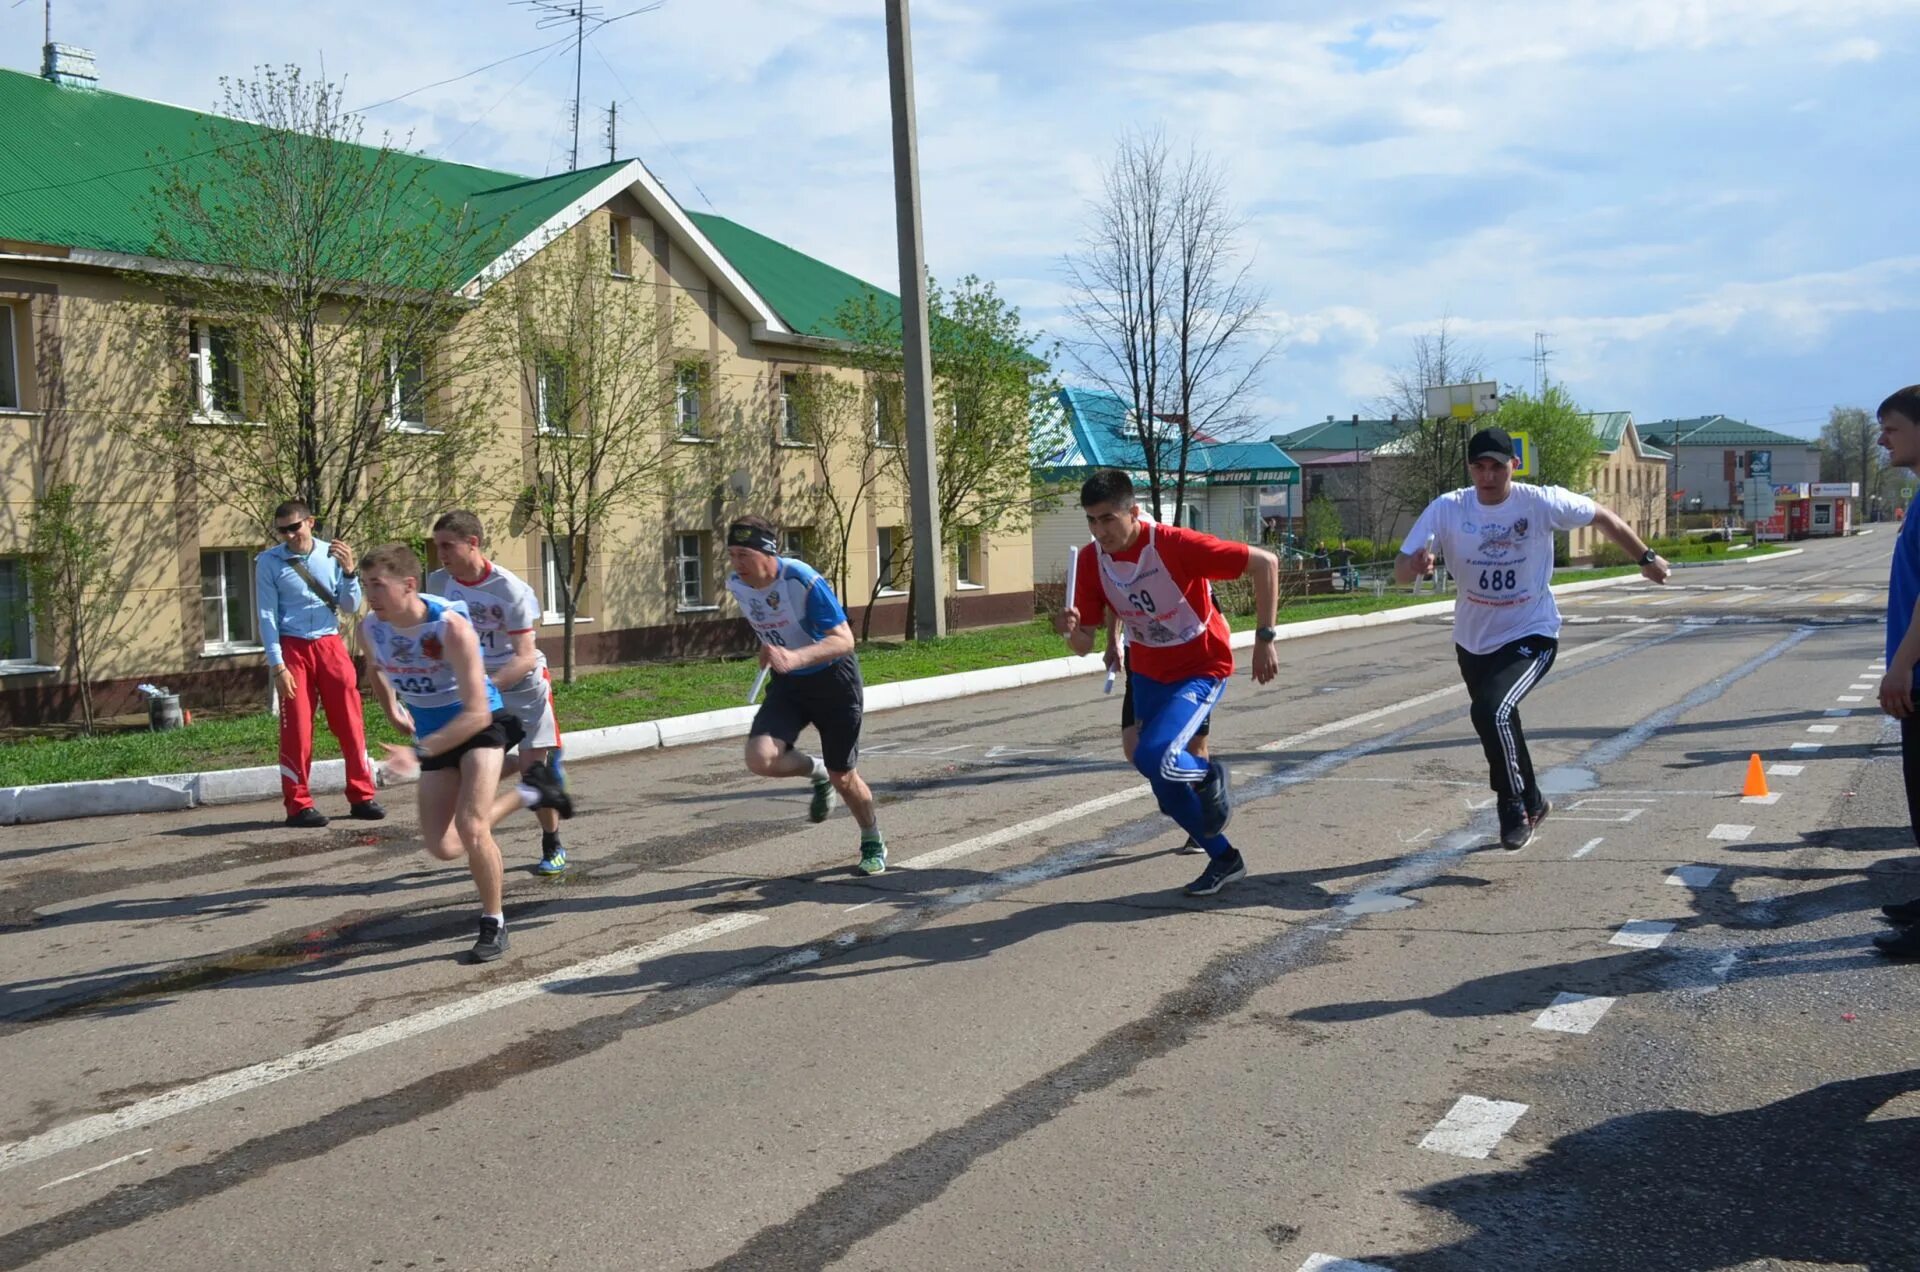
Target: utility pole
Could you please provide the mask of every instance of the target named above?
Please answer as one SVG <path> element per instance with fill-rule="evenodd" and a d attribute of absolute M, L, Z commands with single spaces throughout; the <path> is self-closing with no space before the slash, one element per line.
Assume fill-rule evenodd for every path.
<path fill-rule="evenodd" d="M 607 114 L 607 127 L 606 132 L 608 156 L 608 163 L 617 161 L 617 100 L 610 103 Z"/>
<path fill-rule="evenodd" d="M 1534 351 L 1532 360 L 1534 367 L 1534 396 L 1536 400 L 1540 397 L 1548 381 L 1546 367 L 1552 353 L 1546 342 L 1549 333 L 1537 330 L 1534 334 Z"/>
<path fill-rule="evenodd" d="M 908 0 L 885 0 L 893 133 L 893 146 L 902 322 L 902 345 L 913 540 L 913 576 L 919 586 L 915 588 L 915 631 L 920 640 L 946 635 L 945 590 L 937 492 L 937 460 L 932 422 L 932 377 L 928 337 L 927 288 L 920 205 Z"/>

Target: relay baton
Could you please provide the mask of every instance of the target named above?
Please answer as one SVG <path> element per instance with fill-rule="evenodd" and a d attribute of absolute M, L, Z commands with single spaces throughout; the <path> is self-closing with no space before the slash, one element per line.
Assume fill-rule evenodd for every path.
<path fill-rule="evenodd" d="M 758 697 L 767 679 L 770 668 L 762 666 L 754 680 L 747 699 L 747 705 L 752 705 Z"/>
<path fill-rule="evenodd" d="M 1066 577 L 1064 596 L 1064 606 L 1068 609 L 1074 609 L 1077 571 L 1077 559 L 1078 547 L 1069 546 L 1069 565 Z"/>

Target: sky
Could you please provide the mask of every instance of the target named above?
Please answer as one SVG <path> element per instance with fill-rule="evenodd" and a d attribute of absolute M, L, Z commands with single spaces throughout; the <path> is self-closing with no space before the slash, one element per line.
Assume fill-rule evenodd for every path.
<path fill-rule="evenodd" d="M 1064 259 L 1079 249 L 1104 168 L 1127 129 L 1157 129 L 1223 168 L 1253 275 L 1268 297 L 1261 338 L 1277 347 L 1251 403 L 1265 433 L 1375 410 L 1413 340 L 1444 323 L 1502 384 L 1532 387 L 1536 333 L 1545 333 L 1547 374 L 1591 410 L 1630 410 L 1639 422 L 1719 414 L 1811 437 L 1835 404 L 1868 406 L 1920 376 L 1920 260 L 1912 131 L 1920 113 L 1920 3 L 1910 0 L 1458 0 L 1390 4 L 1335 0 L 913 0 L 912 14 L 927 262 L 942 280 L 972 273 L 994 282 L 1037 333 L 1072 340 Z M 882 0 L 668 0 L 600 29 L 583 52 L 582 165 L 605 160 L 604 108 L 619 102 L 619 156 L 641 159 L 686 208 L 720 213 L 890 289 L 898 286 Z M 548 48 L 436 87 L 425 87 L 557 40 L 527 5 L 506 0 L 203 0 L 187 7 L 141 0 L 53 0 L 54 38 L 95 50 L 104 88 L 192 107 L 217 105 L 221 78 L 288 63 L 345 83 L 349 106 L 370 106 L 367 129 L 438 157 L 537 176 L 567 168 L 574 63 L 565 47 Z M 38 71 L 43 0 L 0 0 L 0 66 Z M 609 17 L 647 0 L 605 0 Z"/>

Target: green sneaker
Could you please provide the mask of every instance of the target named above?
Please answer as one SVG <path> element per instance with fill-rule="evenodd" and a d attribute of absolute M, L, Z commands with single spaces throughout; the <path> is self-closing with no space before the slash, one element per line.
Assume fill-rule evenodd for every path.
<path fill-rule="evenodd" d="M 863 841 L 861 847 L 862 855 L 856 868 L 857 872 L 865 876 L 872 876 L 884 873 L 887 867 L 885 845 L 877 841 Z"/>
<path fill-rule="evenodd" d="M 550 854 L 544 855 L 541 861 L 533 867 L 534 873 L 543 876 L 556 876 L 567 870 L 568 862 L 564 848 L 557 848 Z"/>
<path fill-rule="evenodd" d="M 816 823 L 824 822 L 828 817 L 836 802 L 836 793 L 830 781 L 817 781 L 813 781 L 813 794 L 809 812 L 810 821 Z"/>

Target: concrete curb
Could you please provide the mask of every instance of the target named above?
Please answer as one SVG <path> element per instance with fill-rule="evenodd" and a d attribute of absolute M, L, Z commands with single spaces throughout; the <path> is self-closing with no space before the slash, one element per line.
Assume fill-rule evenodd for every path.
<path fill-rule="evenodd" d="M 276 765 L 240 769 L 42 785 L 0 789 L 0 825 L 44 822 L 92 816 L 171 811 L 201 806 L 271 800 L 279 797 L 279 771 Z M 1104 671 L 1103 657 L 1093 653 L 870 686 L 865 693 L 865 710 L 871 712 L 1017 688 Z M 566 757 L 575 761 L 665 747 L 691 745 L 747 735 L 756 708 L 743 706 L 681 716 L 568 733 L 565 738 Z M 1368 614 L 1348 615 L 1281 625 L 1278 640 L 1285 641 L 1415 620 L 1450 613 L 1455 602 L 1452 598 Z M 344 762 L 334 759 L 314 764 L 309 787 L 316 793 L 338 793 L 345 789 Z M 1555 585 L 1555 595 L 1573 594 L 1638 581 L 1637 574 Z M 1746 565 L 1800 554 L 1801 548 L 1758 557 L 1697 565 Z M 1253 631 L 1235 632 L 1231 643 L 1237 650 L 1253 645 Z M 401 784 L 375 763 L 376 779 L 382 787 Z"/>

